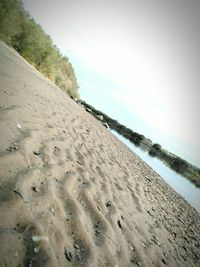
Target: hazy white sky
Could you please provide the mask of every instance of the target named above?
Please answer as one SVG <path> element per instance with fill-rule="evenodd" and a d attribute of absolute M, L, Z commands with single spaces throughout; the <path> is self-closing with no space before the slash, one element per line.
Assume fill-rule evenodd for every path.
<path fill-rule="evenodd" d="M 200 45 L 200 1 L 196 0 L 167 0 L 149 0 L 145 1 L 139 0 L 97 0 L 24 0 L 25 7 L 51 37 L 62 53 L 68 56 L 74 67 L 80 87 L 81 98 L 135 130 L 141 133 L 181 156 L 200 166 L 200 125 L 198 117 L 200 113 L 199 99 L 200 65 L 200 55 L 199 51 Z"/>

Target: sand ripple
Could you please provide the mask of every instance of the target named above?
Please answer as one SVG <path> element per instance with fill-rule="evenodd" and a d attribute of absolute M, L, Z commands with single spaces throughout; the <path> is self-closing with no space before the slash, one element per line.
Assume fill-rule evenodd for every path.
<path fill-rule="evenodd" d="M 110 266 L 114 267 L 143 266 L 200 266 L 199 238 L 200 234 L 200 219 L 198 213 L 168 186 L 161 179 L 156 173 L 126 147 L 97 121 L 52 84 L 39 74 L 4 44 L 0 43 L 0 58 L 3 69 L 1 73 L 0 129 L 2 129 L 0 141 L 0 266 L 33 266 L 37 267 L 42 266 Z"/>

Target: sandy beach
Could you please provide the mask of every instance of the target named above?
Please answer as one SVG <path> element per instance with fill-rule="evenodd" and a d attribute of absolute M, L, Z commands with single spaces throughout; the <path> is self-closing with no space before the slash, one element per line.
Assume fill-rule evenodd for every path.
<path fill-rule="evenodd" d="M 125 267 L 177 266 L 184 267 L 200 266 L 200 215 L 185 200 L 168 186 L 154 171 L 112 134 L 98 121 L 31 66 L 12 49 L 0 41 L 0 266 L 17 267 L 42 267 L 83 266 L 96 267 L 100 266 Z"/>

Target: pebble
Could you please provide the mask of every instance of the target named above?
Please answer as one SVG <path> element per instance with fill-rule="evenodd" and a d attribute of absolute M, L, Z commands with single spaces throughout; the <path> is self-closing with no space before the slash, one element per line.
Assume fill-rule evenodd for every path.
<path fill-rule="evenodd" d="M 33 186 L 32 189 L 33 191 L 38 193 L 39 191 L 39 189 L 35 186 Z"/>
<path fill-rule="evenodd" d="M 106 207 L 110 207 L 112 205 L 110 200 L 107 200 L 106 203 Z"/>
<path fill-rule="evenodd" d="M 10 152 L 12 152 L 14 150 L 18 150 L 18 148 L 15 144 L 14 146 L 9 146 L 6 150 Z"/>
<path fill-rule="evenodd" d="M 34 253 L 38 253 L 39 251 L 39 247 L 35 247 L 34 249 Z"/>
<path fill-rule="evenodd" d="M 32 236 L 32 240 L 35 242 L 41 241 L 43 238 L 44 237 L 40 236 L 34 235 L 36 236 Z"/>

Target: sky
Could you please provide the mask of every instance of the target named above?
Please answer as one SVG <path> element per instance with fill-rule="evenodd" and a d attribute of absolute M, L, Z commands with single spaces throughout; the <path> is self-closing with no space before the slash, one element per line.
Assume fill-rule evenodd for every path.
<path fill-rule="evenodd" d="M 154 142 L 160 143 L 163 147 L 188 160 L 192 163 L 200 167 L 200 122 L 199 118 L 200 110 L 199 102 L 200 66 L 200 1 L 196 0 L 137 0 L 42 0 L 23 0 L 25 7 L 33 17 L 43 28 L 63 54 L 67 56 L 73 65 L 79 85 L 79 91 L 81 98 L 125 125 L 149 138 Z"/>

